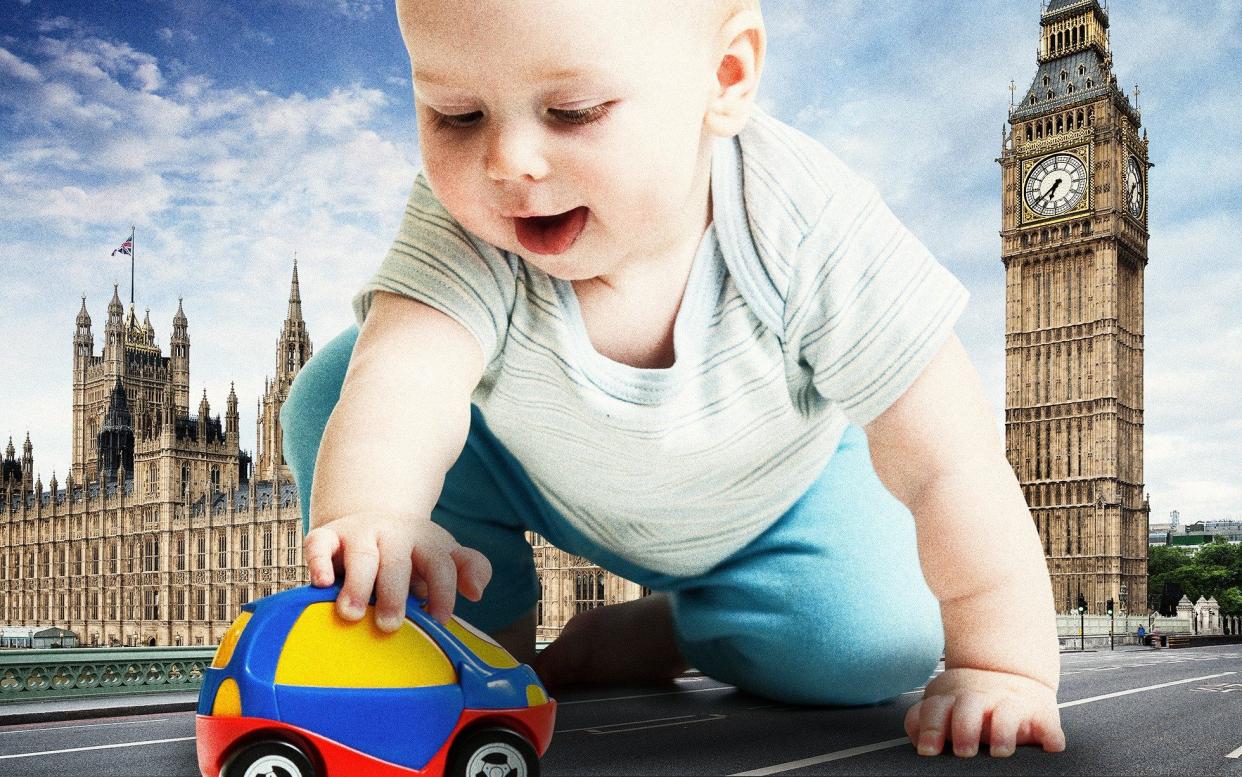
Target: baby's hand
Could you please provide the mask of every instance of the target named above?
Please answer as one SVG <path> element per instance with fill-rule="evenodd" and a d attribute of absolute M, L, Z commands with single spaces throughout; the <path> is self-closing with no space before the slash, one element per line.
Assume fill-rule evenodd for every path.
<path fill-rule="evenodd" d="M 412 591 L 427 598 L 427 612 L 442 624 L 451 616 L 457 590 L 473 601 L 478 601 L 491 576 L 490 562 L 479 551 L 461 546 L 450 533 L 429 519 L 407 514 L 360 512 L 339 517 L 312 530 L 305 537 L 304 554 L 312 585 L 323 587 L 331 585 L 341 571 L 345 574 L 342 590 L 337 600 L 337 611 L 342 618 L 355 622 L 363 617 L 374 586 L 376 601 L 376 623 L 382 631 L 395 631 L 404 619 L 407 596 Z"/>
<path fill-rule="evenodd" d="M 1067 747 L 1061 726 L 1055 691 L 1043 684 L 1027 677 L 1002 672 L 965 668 L 953 668 L 945 671 L 927 684 L 923 699 L 910 708 L 905 717 L 905 729 L 921 755 L 940 754 L 947 735 L 957 756 L 973 757 L 981 743 L 989 743 L 992 757 L 1005 757 L 1013 754 L 1016 745 L 1041 744 L 1046 752 L 1061 752 Z"/>

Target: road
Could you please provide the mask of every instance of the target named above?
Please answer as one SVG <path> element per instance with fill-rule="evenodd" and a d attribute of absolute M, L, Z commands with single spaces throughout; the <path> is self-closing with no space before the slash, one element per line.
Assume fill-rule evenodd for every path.
<path fill-rule="evenodd" d="M 1052 755 L 1026 746 L 1007 759 L 992 759 L 984 750 L 974 759 L 917 756 L 901 727 L 905 711 L 922 695 L 917 689 L 886 705 L 854 709 L 804 708 L 775 704 L 693 673 L 663 685 L 566 690 L 557 695 L 559 706 L 556 736 L 542 763 L 544 775 L 856 775 L 917 774 L 1092 775 L 1242 775 L 1242 645 L 1155 651 L 1143 648 L 1063 654 L 1059 699 L 1069 749 Z M 37 777 L 43 775 L 190 777 L 196 774 L 193 713 L 179 713 L 0 727 L 0 776 Z"/>

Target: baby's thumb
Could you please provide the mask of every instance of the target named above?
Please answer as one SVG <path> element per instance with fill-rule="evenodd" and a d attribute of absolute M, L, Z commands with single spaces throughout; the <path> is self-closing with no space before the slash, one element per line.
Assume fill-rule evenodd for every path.
<path fill-rule="evenodd" d="M 475 601 L 481 599 L 483 591 L 490 581 L 492 574 L 492 568 L 489 560 L 479 551 L 469 547 L 459 546 L 450 554 L 457 567 L 458 572 L 459 586 L 468 599 Z"/>

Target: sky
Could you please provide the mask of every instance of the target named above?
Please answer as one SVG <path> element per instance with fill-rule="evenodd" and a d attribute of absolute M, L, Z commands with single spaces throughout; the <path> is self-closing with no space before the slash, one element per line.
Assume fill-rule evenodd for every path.
<path fill-rule="evenodd" d="M 192 413 L 205 389 L 214 414 L 222 414 L 231 383 L 238 393 L 243 448 L 255 453 L 255 404 L 272 373 L 296 252 L 305 319 L 315 345 L 322 345 L 353 322 L 349 299 L 377 267 L 396 229 L 419 159 L 407 64 L 390 2 L 379 0 L 0 0 L 0 447 L 11 437 L 18 451 L 28 432 L 44 484 L 70 469 L 72 334 L 84 294 L 99 354 L 113 282 L 128 306 L 130 260 L 109 254 L 136 228 L 136 310 L 149 314 L 165 356 L 179 297 L 190 324 Z M 1000 426 L 1003 415 L 1004 274 L 1000 258 L 1000 151 L 1013 80 L 1020 100 L 1035 74 L 1040 0 L 877 2 L 858 0 L 763 0 L 770 45 L 758 100 L 766 111 L 817 138 L 877 185 L 891 208 L 967 287 L 973 296 L 956 329 L 980 372 Z M 1177 510 L 1183 522 L 1242 517 L 1242 418 L 1237 409 L 1242 370 L 1242 275 L 1233 230 L 1242 220 L 1241 91 L 1242 3 L 1110 0 L 1114 71 L 1127 93 L 1140 86 L 1139 107 L 1150 138 L 1150 261 L 1146 269 L 1145 478 L 1155 523 Z"/>

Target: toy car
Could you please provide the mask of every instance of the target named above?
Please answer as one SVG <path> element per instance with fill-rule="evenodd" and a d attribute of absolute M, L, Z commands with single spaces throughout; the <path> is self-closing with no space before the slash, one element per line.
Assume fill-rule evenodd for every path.
<path fill-rule="evenodd" d="M 458 777 L 535 777 L 552 735 L 556 706 L 529 665 L 521 664 L 488 636 L 454 616 L 447 625 L 440 625 L 422 609 L 423 601 L 410 597 L 404 623 L 395 633 L 381 632 L 375 624 L 373 604 L 361 621 L 347 622 L 334 613 L 339 585 L 325 588 L 299 587 L 247 603 L 224 636 L 201 686 L 196 719 L 197 755 L 203 777 L 405 777 L 439 775 Z"/>

